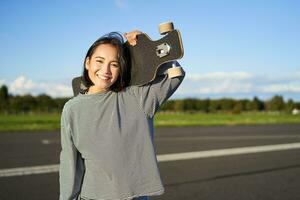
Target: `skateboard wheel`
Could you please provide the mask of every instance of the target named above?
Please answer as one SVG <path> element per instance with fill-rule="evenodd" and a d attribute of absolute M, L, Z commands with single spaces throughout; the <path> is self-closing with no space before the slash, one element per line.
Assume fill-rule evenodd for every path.
<path fill-rule="evenodd" d="M 163 22 L 165 23 L 161 23 L 159 26 L 159 32 L 162 36 L 163 35 L 169 32 L 174 30 L 174 26 L 172 22 Z"/>
<path fill-rule="evenodd" d="M 183 73 L 182 67 L 171 67 L 173 68 L 169 68 L 167 71 L 168 75 L 168 78 L 172 78 L 177 77 L 182 75 Z"/>

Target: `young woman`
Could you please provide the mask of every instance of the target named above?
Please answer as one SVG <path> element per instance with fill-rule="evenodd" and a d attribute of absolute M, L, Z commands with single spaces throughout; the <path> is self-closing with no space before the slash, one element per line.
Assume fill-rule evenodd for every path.
<path fill-rule="evenodd" d="M 95 41 L 89 49 L 84 60 L 83 80 L 86 90 L 69 100 L 64 106 L 61 117 L 61 145 L 59 177 L 60 187 L 60 200 L 81 199 L 108 200 L 146 200 L 153 195 L 160 195 L 164 193 L 164 189 L 158 167 L 153 140 L 154 129 L 153 124 L 153 117 L 160 107 L 176 90 L 184 78 L 184 70 L 181 76 L 168 78 L 167 69 L 173 66 L 169 62 L 160 67 L 155 80 L 144 86 L 127 86 L 126 78 L 129 73 L 126 66 L 127 60 L 123 47 L 123 36 L 115 32 L 112 32 Z M 131 45 L 135 45 L 137 36 L 142 32 L 134 31 L 124 35 Z"/>

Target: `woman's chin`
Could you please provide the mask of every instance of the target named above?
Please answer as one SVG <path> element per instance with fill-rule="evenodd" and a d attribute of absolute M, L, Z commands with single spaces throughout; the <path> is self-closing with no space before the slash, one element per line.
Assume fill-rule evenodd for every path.
<path fill-rule="evenodd" d="M 112 79 L 106 79 L 108 80 L 102 79 L 98 79 L 97 81 L 96 79 L 96 84 L 101 85 L 107 85 L 111 84 Z"/>
<path fill-rule="evenodd" d="M 112 85 L 109 83 L 97 83 L 94 85 L 96 89 L 97 88 L 99 90 L 105 90 L 110 89 L 108 88 Z"/>
<path fill-rule="evenodd" d="M 113 83 L 111 79 L 106 80 L 98 79 L 99 80 L 94 80 L 94 84 L 95 88 L 99 89 L 100 90 L 108 90 Z"/>

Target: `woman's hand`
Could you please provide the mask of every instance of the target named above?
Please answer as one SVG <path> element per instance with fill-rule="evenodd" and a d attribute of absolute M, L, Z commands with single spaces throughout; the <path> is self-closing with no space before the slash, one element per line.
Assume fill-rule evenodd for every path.
<path fill-rule="evenodd" d="M 132 31 L 127 33 L 124 33 L 125 38 L 127 39 L 130 45 L 135 46 L 137 43 L 137 35 L 142 34 L 142 32 L 137 30 Z"/>

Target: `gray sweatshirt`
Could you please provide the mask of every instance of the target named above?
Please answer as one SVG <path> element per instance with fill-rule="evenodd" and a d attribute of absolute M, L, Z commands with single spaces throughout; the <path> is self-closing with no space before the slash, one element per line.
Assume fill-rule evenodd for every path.
<path fill-rule="evenodd" d="M 157 76 L 153 82 L 144 86 L 130 86 L 119 92 L 108 91 L 92 94 L 80 94 L 68 101 L 64 106 L 61 117 L 61 146 L 59 175 L 60 189 L 60 200 L 78 199 L 79 193 L 82 198 L 101 200 L 103 199 L 118 200 L 131 199 L 135 197 L 142 196 L 160 195 L 164 193 L 164 189 L 159 171 L 153 139 L 154 134 L 153 121 L 153 117 L 160 107 L 175 91 L 183 80 L 184 75 L 170 79 L 165 72 L 171 65 L 165 63 L 164 72 Z"/>

